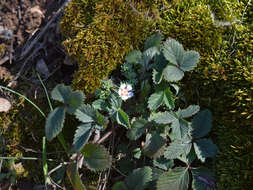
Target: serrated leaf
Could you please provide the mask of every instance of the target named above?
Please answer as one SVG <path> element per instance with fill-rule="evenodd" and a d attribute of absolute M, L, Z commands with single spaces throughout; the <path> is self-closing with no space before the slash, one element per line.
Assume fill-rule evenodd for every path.
<path fill-rule="evenodd" d="M 128 116 L 122 109 L 119 109 L 116 113 L 116 120 L 118 124 L 122 125 L 128 129 L 130 128 L 130 124 Z"/>
<path fill-rule="evenodd" d="M 152 169 L 149 167 L 143 167 L 145 168 L 140 168 L 136 169 L 125 179 L 125 183 L 129 190 L 144 190 L 148 184 L 152 179 Z"/>
<path fill-rule="evenodd" d="M 170 62 L 176 65 L 180 65 L 181 62 L 182 64 L 184 53 L 184 49 L 182 45 L 180 43 L 173 39 L 169 39 L 165 41 L 163 45 L 163 53 L 165 58 Z"/>
<path fill-rule="evenodd" d="M 151 158 L 156 158 L 160 157 L 163 153 L 165 148 L 166 141 L 164 137 L 160 136 L 157 132 L 150 134 L 150 133 L 146 135 L 146 140 L 143 149 L 143 153 L 147 156 Z"/>
<path fill-rule="evenodd" d="M 178 139 L 182 139 L 188 132 L 189 131 L 188 122 L 182 119 L 178 119 L 174 121 L 173 121 L 171 126 L 172 128 L 172 132 L 174 136 Z"/>
<path fill-rule="evenodd" d="M 78 172 L 78 168 L 77 163 L 72 163 L 67 166 L 67 168 L 66 172 L 69 179 L 73 188 L 73 190 L 86 190 L 86 189 L 82 182 Z"/>
<path fill-rule="evenodd" d="M 75 132 L 73 143 L 74 149 L 75 151 L 79 151 L 88 141 L 90 136 L 91 136 L 93 128 L 94 127 L 90 124 L 92 123 L 87 123 L 89 124 L 83 124 L 79 126 L 78 127 L 76 131 Z"/>
<path fill-rule="evenodd" d="M 152 60 L 155 55 L 159 53 L 158 49 L 156 47 L 152 47 L 148 49 L 143 52 L 141 61 L 140 62 L 140 63 L 143 67 L 147 69 L 148 67 L 149 62 Z"/>
<path fill-rule="evenodd" d="M 82 104 L 85 98 L 85 95 L 80 91 L 73 91 L 70 86 L 65 86 L 64 84 L 60 84 L 56 86 L 51 93 L 52 100 L 53 99 L 59 101 L 65 104 L 67 109 L 67 112 L 71 114 L 73 114 L 78 107 Z"/>
<path fill-rule="evenodd" d="M 212 190 L 216 189 L 216 183 L 215 176 L 212 172 L 205 168 L 199 168 L 195 169 L 191 169 L 192 174 L 193 178 L 192 187 L 193 190 Z"/>
<path fill-rule="evenodd" d="M 175 159 L 177 158 L 184 153 L 188 154 L 190 150 L 192 145 L 191 141 L 187 141 L 189 142 L 182 140 L 177 140 L 173 141 L 167 148 L 166 146 L 166 151 L 164 153 L 164 157 L 168 159 Z"/>
<path fill-rule="evenodd" d="M 65 104 L 68 102 L 68 96 L 69 98 L 72 92 L 72 90 L 70 86 L 66 86 L 63 84 L 59 84 L 52 90 L 51 94 L 51 98 L 54 100 L 59 101 Z"/>
<path fill-rule="evenodd" d="M 207 139 L 199 139 L 197 140 L 193 143 L 194 145 L 194 149 L 196 154 L 198 158 L 199 159 L 203 162 L 205 162 L 206 157 L 215 158 L 216 155 L 218 151 L 218 147 L 211 141 L 213 140 Z"/>
<path fill-rule="evenodd" d="M 164 95 L 163 91 L 158 91 L 160 92 L 156 92 L 152 94 L 149 98 L 148 103 L 148 107 L 150 110 L 154 110 L 158 108 L 163 102 Z"/>
<path fill-rule="evenodd" d="M 148 189 L 152 190 L 157 188 L 156 187 L 157 180 L 164 172 L 164 170 L 153 167 L 151 167 L 152 171 L 152 181 L 149 183 L 148 188 Z"/>
<path fill-rule="evenodd" d="M 99 100 L 95 100 L 92 104 L 92 106 L 94 109 L 106 111 L 106 104 L 105 100 L 101 99 L 97 99 Z"/>
<path fill-rule="evenodd" d="M 88 123 L 93 122 L 96 120 L 96 110 L 92 107 L 90 105 L 86 105 L 84 104 L 78 108 L 75 113 L 76 118 L 80 121 L 84 123 Z"/>
<path fill-rule="evenodd" d="M 62 130 L 64 124 L 65 116 L 66 110 L 65 112 L 65 107 L 58 107 L 51 111 L 46 120 L 46 124 L 45 131 L 47 139 L 50 141 L 59 134 Z"/>
<path fill-rule="evenodd" d="M 142 57 L 142 53 L 138 50 L 134 50 L 132 51 L 127 55 L 125 59 L 128 63 L 132 63 L 135 64 L 139 63 Z"/>
<path fill-rule="evenodd" d="M 156 33 L 154 34 L 147 38 L 147 39 L 144 44 L 144 50 L 145 50 L 151 47 L 158 47 L 156 48 L 160 49 L 161 43 L 163 39 L 163 35 L 160 33 Z"/>
<path fill-rule="evenodd" d="M 194 51 L 186 51 L 188 52 L 184 53 L 183 57 L 183 61 L 180 65 L 180 69 L 182 69 L 184 71 L 190 71 L 194 69 L 196 67 L 200 57 L 198 52 Z"/>
<path fill-rule="evenodd" d="M 112 190 L 129 190 L 127 187 L 124 182 L 120 181 L 120 182 L 115 183 L 112 188 Z"/>
<path fill-rule="evenodd" d="M 110 165 L 110 156 L 108 152 L 103 146 L 96 144 L 88 143 L 90 144 L 86 144 L 81 151 L 81 152 L 83 155 L 84 159 L 84 163 L 89 169 L 94 170 L 96 171 L 105 169 L 109 167 Z"/>
<path fill-rule="evenodd" d="M 147 121 L 143 119 L 137 119 L 132 125 L 132 126 L 127 132 L 127 137 L 131 140 L 137 140 L 145 131 L 147 127 Z"/>
<path fill-rule="evenodd" d="M 189 174 L 187 169 L 185 168 L 179 167 L 163 174 L 158 178 L 157 185 L 157 190 L 186 190 L 188 189 L 189 181 Z"/>
<path fill-rule="evenodd" d="M 174 102 L 173 93 L 171 92 L 169 86 L 168 88 L 164 90 L 164 100 L 163 101 L 168 108 L 170 109 L 174 109 L 175 105 Z"/>
<path fill-rule="evenodd" d="M 161 158 L 154 159 L 153 162 L 153 166 L 157 167 L 164 170 L 168 170 L 168 169 L 173 167 L 174 165 L 174 161 L 170 159 L 167 159 L 163 157 L 159 157 Z"/>
<path fill-rule="evenodd" d="M 153 82 L 156 84 L 158 84 L 162 81 L 163 77 L 163 72 L 159 72 L 154 69 L 153 68 L 152 76 Z"/>
<path fill-rule="evenodd" d="M 198 138 L 203 137 L 209 133 L 212 127 L 212 115 L 210 111 L 208 110 L 204 110 L 200 112 L 192 119 L 191 126 L 191 130 L 190 132 L 193 138 Z"/>
<path fill-rule="evenodd" d="M 113 111 L 111 114 L 113 114 L 120 108 L 122 104 L 122 100 L 119 96 L 115 94 L 111 94 L 110 99 L 109 97 L 109 102 L 110 106 Z"/>
<path fill-rule="evenodd" d="M 163 71 L 163 75 L 165 80 L 169 82 L 178 81 L 182 79 L 184 75 L 184 72 L 177 67 L 178 66 L 168 65 L 168 67 L 167 65 Z"/>
<path fill-rule="evenodd" d="M 188 165 L 191 165 L 194 160 L 196 159 L 196 155 L 194 151 L 193 147 L 192 145 L 190 152 L 187 154 L 184 153 L 180 156 L 177 158 Z"/>
<path fill-rule="evenodd" d="M 166 111 L 164 112 L 159 112 L 152 115 L 151 115 L 149 120 L 152 121 L 154 121 L 159 124 L 169 124 L 175 121 L 176 119 L 177 121 L 177 119 L 172 112 L 168 112 Z"/>
<path fill-rule="evenodd" d="M 178 111 L 178 115 L 182 118 L 187 118 L 192 116 L 199 112 L 200 108 L 198 105 L 191 105 L 189 106 L 185 109 L 180 110 Z"/>

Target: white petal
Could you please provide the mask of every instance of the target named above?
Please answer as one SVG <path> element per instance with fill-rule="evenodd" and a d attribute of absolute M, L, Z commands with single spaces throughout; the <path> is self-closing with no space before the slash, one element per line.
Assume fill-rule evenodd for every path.
<path fill-rule="evenodd" d="M 130 91 L 132 90 L 132 86 L 131 85 L 127 85 L 127 90 Z"/>
<path fill-rule="evenodd" d="M 119 87 L 118 94 L 121 95 L 121 93 L 122 89 L 120 88 Z"/>
<path fill-rule="evenodd" d="M 126 84 L 124 83 L 120 85 L 120 89 L 122 89 L 126 88 Z"/>
<path fill-rule="evenodd" d="M 127 100 L 128 98 L 128 96 L 121 96 L 122 100 Z"/>

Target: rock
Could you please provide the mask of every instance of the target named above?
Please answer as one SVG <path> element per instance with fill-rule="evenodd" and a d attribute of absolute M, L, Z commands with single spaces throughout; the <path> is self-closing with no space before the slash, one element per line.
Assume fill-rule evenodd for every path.
<path fill-rule="evenodd" d="M 8 100 L 4 98 L 0 98 L 0 112 L 8 112 L 11 107 L 11 104 Z"/>

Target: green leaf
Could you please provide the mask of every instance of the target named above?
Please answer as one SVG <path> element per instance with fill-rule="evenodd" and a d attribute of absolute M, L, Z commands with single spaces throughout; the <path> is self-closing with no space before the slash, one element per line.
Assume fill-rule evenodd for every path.
<path fill-rule="evenodd" d="M 148 184 L 152 179 L 152 169 L 149 167 L 143 167 L 145 168 L 140 168 L 136 169 L 125 179 L 125 183 L 129 190 L 144 190 Z"/>
<path fill-rule="evenodd" d="M 180 156 L 177 158 L 188 165 L 191 165 L 194 160 L 196 159 L 196 155 L 194 151 L 193 146 L 191 146 L 191 149 L 189 153 L 188 154 L 184 153 Z"/>
<path fill-rule="evenodd" d="M 158 84 L 162 81 L 163 77 L 163 72 L 159 72 L 154 69 L 153 68 L 152 76 L 153 82 L 156 84 Z"/>
<path fill-rule="evenodd" d="M 105 100 L 101 99 L 97 99 L 99 100 L 95 100 L 92 104 L 92 107 L 97 110 L 101 110 L 106 111 L 106 104 Z"/>
<path fill-rule="evenodd" d="M 62 130 L 64 124 L 65 116 L 66 110 L 65 112 L 65 107 L 58 107 L 51 111 L 46 120 L 46 124 L 45 131 L 47 139 L 50 141 L 59 134 Z"/>
<path fill-rule="evenodd" d="M 210 111 L 208 110 L 204 110 L 200 112 L 195 116 L 194 117 L 191 123 L 191 130 L 190 132 L 193 138 L 199 138 L 204 136 L 208 134 L 210 131 L 212 127 L 212 115 Z"/>
<path fill-rule="evenodd" d="M 70 86 L 66 86 L 63 84 L 59 84 L 52 90 L 51 94 L 51 98 L 54 100 L 59 101 L 65 104 L 69 103 L 68 102 L 69 97 L 71 96 L 72 90 Z"/>
<path fill-rule="evenodd" d="M 106 149 L 103 146 L 96 144 L 89 143 L 88 145 L 87 143 L 81 151 L 84 157 L 84 164 L 91 170 L 96 171 L 105 169 L 109 167 L 110 165 L 110 156 Z"/>
<path fill-rule="evenodd" d="M 165 152 L 164 153 L 164 157 L 168 159 L 175 159 L 177 158 L 184 153 L 188 154 L 190 152 L 192 144 L 191 141 L 183 140 L 176 140 L 174 141 L 167 147 Z"/>
<path fill-rule="evenodd" d="M 188 122 L 182 119 L 178 119 L 174 121 L 173 121 L 171 126 L 172 128 L 172 132 L 174 136 L 178 139 L 182 139 L 188 132 L 189 131 Z"/>
<path fill-rule="evenodd" d="M 183 61 L 180 65 L 180 69 L 182 69 L 184 71 L 190 71 L 194 69 L 197 65 L 197 64 L 199 61 L 200 57 L 198 52 L 194 51 L 187 51 L 185 54 L 184 52 Z"/>
<path fill-rule="evenodd" d="M 127 187 L 124 182 L 120 181 L 121 182 L 117 182 L 117 183 L 113 185 L 112 190 L 129 190 Z"/>
<path fill-rule="evenodd" d="M 156 47 L 152 47 L 148 49 L 143 52 L 141 61 L 140 62 L 140 63 L 143 67 L 147 69 L 148 67 L 149 62 L 152 60 L 155 55 L 159 53 L 158 49 Z"/>
<path fill-rule="evenodd" d="M 207 157 L 214 158 L 215 158 L 216 155 L 218 151 L 218 147 L 211 141 L 213 140 L 207 139 L 200 139 L 196 140 L 193 144 L 194 144 L 194 149 L 196 154 L 199 160 L 200 159 L 203 163 Z"/>
<path fill-rule="evenodd" d="M 149 183 L 148 188 L 148 189 L 152 190 L 156 189 L 156 186 L 157 180 L 164 172 L 164 170 L 153 167 L 151 167 L 152 171 L 152 181 Z"/>
<path fill-rule="evenodd" d="M 156 33 L 154 34 L 147 38 L 147 39 L 144 44 L 144 50 L 146 50 L 150 48 L 151 47 L 157 47 L 159 51 L 159 49 L 160 49 L 163 38 L 163 35 L 160 33 Z"/>
<path fill-rule="evenodd" d="M 133 157 L 137 159 L 140 159 L 142 152 L 140 148 L 137 148 L 133 150 Z"/>
<path fill-rule="evenodd" d="M 141 99 L 142 101 L 146 101 L 146 97 L 147 99 L 149 92 L 150 94 L 151 86 L 148 80 L 145 80 L 141 82 Z"/>
<path fill-rule="evenodd" d="M 216 189 L 216 183 L 215 176 L 212 172 L 205 168 L 199 168 L 195 169 L 191 169 L 192 174 L 193 178 L 192 187 L 193 190 L 212 190 Z"/>
<path fill-rule="evenodd" d="M 96 110 L 92 107 L 90 105 L 86 105 L 84 104 L 78 108 L 75 113 L 76 118 L 80 121 L 84 123 L 86 123 L 95 122 L 96 118 Z"/>
<path fill-rule="evenodd" d="M 56 86 L 51 93 L 52 100 L 53 99 L 59 101 L 65 104 L 67 108 L 67 112 L 70 114 L 73 114 L 78 107 L 81 106 L 85 98 L 85 95 L 80 91 L 73 91 L 70 86 L 65 86 L 64 84 L 60 84 Z"/>
<path fill-rule="evenodd" d="M 122 103 L 122 99 L 116 94 L 111 94 L 110 98 L 109 99 L 109 103 L 111 108 L 114 112 L 111 113 L 113 114 L 120 108 L 121 108 Z"/>
<path fill-rule="evenodd" d="M 132 126 L 127 132 L 127 137 L 131 140 L 137 140 L 145 131 L 147 127 L 147 121 L 143 119 L 137 119 L 132 125 Z"/>
<path fill-rule="evenodd" d="M 78 127 L 76 131 L 75 132 L 73 143 L 75 152 L 76 151 L 79 151 L 88 141 L 91 135 L 93 130 L 93 125 L 92 127 L 91 123 L 86 123 L 88 124 L 83 124 L 79 126 Z"/>
<path fill-rule="evenodd" d="M 189 106 L 185 109 L 180 110 L 178 111 L 178 115 L 182 118 L 187 118 L 192 116 L 199 112 L 200 108 L 198 105 L 191 105 Z"/>
<path fill-rule="evenodd" d="M 182 79 L 184 75 L 184 72 L 177 67 L 178 66 L 168 65 L 163 71 L 163 75 L 165 80 L 169 82 L 178 81 Z"/>
<path fill-rule="evenodd" d="M 151 134 L 149 132 L 146 136 L 146 140 L 143 149 L 143 153 L 147 156 L 151 158 L 156 158 L 160 157 L 163 153 L 165 148 L 166 141 L 164 137 L 160 136 L 160 134 L 155 132 Z"/>
<path fill-rule="evenodd" d="M 177 121 L 177 119 L 172 112 L 160 112 L 156 113 L 152 115 L 151 115 L 149 120 L 152 121 L 154 121 L 159 124 L 169 124 L 175 121 L 176 119 Z"/>
<path fill-rule="evenodd" d="M 78 172 L 78 168 L 77 163 L 72 163 L 67 166 L 67 168 L 66 172 L 69 179 L 71 183 L 74 190 L 86 190 L 86 189 L 82 182 Z"/>
<path fill-rule="evenodd" d="M 132 63 L 135 64 L 139 63 L 142 57 L 142 53 L 138 50 L 134 50 L 132 51 L 127 55 L 125 59 L 128 63 Z"/>
<path fill-rule="evenodd" d="M 174 165 L 174 161 L 170 159 L 167 159 L 163 157 L 158 158 L 153 160 L 153 164 L 154 166 L 164 170 L 168 170 L 168 169 L 173 167 Z"/>
<path fill-rule="evenodd" d="M 163 91 L 158 91 L 160 92 L 156 92 L 152 94 L 149 98 L 148 103 L 148 107 L 150 110 L 154 110 L 158 108 L 158 107 L 162 105 L 164 97 L 164 95 Z"/>
<path fill-rule="evenodd" d="M 169 39 L 165 41 L 163 45 L 163 53 L 165 58 L 170 62 L 176 65 L 180 65 L 182 63 L 184 54 L 184 49 L 182 45 L 180 43 L 173 39 Z"/>
<path fill-rule="evenodd" d="M 185 168 L 179 167 L 163 174 L 158 178 L 157 185 L 157 190 L 186 190 L 188 189 L 189 181 L 189 174 L 187 169 Z"/>
<path fill-rule="evenodd" d="M 169 87 L 165 89 L 164 92 L 164 99 L 163 101 L 168 108 L 170 109 L 174 109 L 175 107 L 174 101 L 173 94 L 170 89 Z"/>
<path fill-rule="evenodd" d="M 128 129 L 130 128 L 130 124 L 128 116 L 122 109 L 119 109 L 116 113 L 116 120 L 118 124 L 122 125 Z"/>

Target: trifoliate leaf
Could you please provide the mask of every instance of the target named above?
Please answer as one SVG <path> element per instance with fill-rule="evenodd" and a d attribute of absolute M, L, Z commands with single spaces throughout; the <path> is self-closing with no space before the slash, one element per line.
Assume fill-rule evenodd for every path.
<path fill-rule="evenodd" d="M 152 169 L 149 167 L 145 167 L 143 168 L 139 168 L 135 170 L 125 179 L 125 183 L 129 190 L 144 190 L 147 186 L 150 181 L 152 181 Z"/>
<path fill-rule="evenodd" d="M 208 110 L 204 110 L 200 112 L 195 116 L 194 117 L 191 123 L 191 130 L 190 132 L 193 138 L 198 138 L 203 137 L 209 133 L 212 127 L 212 115 L 210 111 Z"/>
<path fill-rule="evenodd" d="M 88 141 L 90 136 L 91 136 L 93 128 L 92 124 L 90 123 L 86 123 L 88 124 L 83 124 L 79 126 L 78 127 L 76 131 L 75 132 L 73 143 L 74 149 L 75 151 L 79 151 Z"/>
<path fill-rule="evenodd" d="M 168 169 L 173 167 L 174 165 L 174 161 L 170 159 L 167 159 L 163 157 L 159 157 L 161 158 L 154 159 L 153 162 L 153 166 L 157 167 L 164 170 L 168 170 Z"/>
<path fill-rule="evenodd" d="M 165 148 L 166 141 L 164 137 L 160 136 L 160 134 L 158 133 L 154 133 L 150 134 L 150 133 L 146 135 L 146 139 L 145 144 L 143 149 L 143 153 L 147 156 L 151 158 L 156 158 L 160 157 L 163 153 Z"/>
<path fill-rule="evenodd" d="M 67 166 L 67 168 L 66 172 L 69 179 L 73 188 L 73 190 L 86 190 L 86 188 L 83 184 L 80 176 L 79 175 L 78 171 L 78 167 L 77 163 L 72 163 Z"/>
<path fill-rule="evenodd" d="M 129 190 L 127 187 L 124 182 L 120 181 L 121 182 L 117 182 L 117 183 L 113 185 L 112 190 Z"/>
<path fill-rule="evenodd" d="M 130 124 L 128 116 L 122 109 L 119 109 L 116 113 L 116 120 L 118 124 L 122 125 L 128 129 L 130 128 Z"/>
<path fill-rule="evenodd" d="M 66 110 L 65 112 L 65 107 L 58 107 L 51 111 L 46 120 L 46 124 L 45 131 L 47 139 L 50 141 L 59 134 L 62 130 L 64 124 L 65 116 Z"/>
<path fill-rule="evenodd" d="M 179 167 L 163 174 L 158 178 L 157 185 L 157 190 L 186 190 L 188 189 L 189 181 L 189 174 L 187 169 L 185 168 Z"/>
<path fill-rule="evenodd" d="M 127 137 L 131 140 L 137 140 L 145 131 L 147 127 L 147 121 L 143 119 L 138 119 L 135 121 L 134 122 L 131 127 L 127 132 Z"/>
<path fill-rule="evenodd" d="M 89 169 L 94 170 L 96 171 L 105 169 L 109 167 L 110 165 L 110 156 L 107 150 L 102 146 L 101 145 L 95 144 L 89 143 L 91 144 L 86 144 L 81 151 L 81 152 L 83 155 L 84 159 L 84 163 Z"/>
<path fill-rule="evenodd" d="M 183 57 L 183 61 L 180 65 L 180 69 L 182 69 L 184 71 L 190 71 L 194 69 L 196 67 L 200 57 L 199 58 L 199 53 L 195 51 L 186 51 L 188 52 L 184 53 Z"/>
<path fill-rule="evenodd" d="M 199 159 L 203 162 L 205 162 L 206 157 L 215 158 L 216 155 L 218 151 L 218 147 L 211 141 L 213 140 L 207 139 L 199 139 L 197 140 L 193 143 L 194 145 L 194 149 L 196 154 L 198 158 Z"/>
<path fill-rule="evenodd" d="M 128 63 L 132 63 L 135 64 L 139 63 L 142 57 L 142 53 L 138 50 L 134 50 L 132 51 L 127 55 L 125 59 Z"/>
<path fill-rule="evenodd" d="M 192 116 L 199 112 L 200 108 L 198 105 L 191 105 L 189 106 L 185 109 L 179 110 L 178 113 L 179 117 L 183 118 L 187 118 Z"/>
<path fill-rule="evenodd" d="M 96 119 L 96 111 L 93 107 L 89 105 L 84 105 L 84 104 L 78 108 L 75 113 L 76 118 L 81 121 L 81 122 L 86 123 L 94 122 Z"/>
<path fill-rule="evenodd" d="M 144 44 L 144 50 L 146 50 L 151 47 L 157 47 L 159 51 L 159 49 L 160 49 L 163 38 L 163 35 L 161 33 L 157 33 L 155 34 L 154 34 L 147 38 L 147 39 Z"/>
<path fill-rule="evenodd" d="M 208 189 L 209 190 L 216 189 L 216 183 L 215 176 L 212 172 L 205 168 L 198 168 L 194 169 L 191 169 L 192 174 L 193 178 L 192 187 L 193 190 L 204 190 Z"/>
<path fill-rule="evenodd" d="M 163 91 L 158 91 L 160 92 L 156 92 L 152 94 L 149 98 L 148 103 L 148 107 L 150 110 L 154 110 L 158 108 L 158 107 L 162 105 L 164 97 L 164 95 Z"/>
<path fill-rule="evenodd" d="M 167 65 L 163 71 L 163 75 L 165 80 L 169 82 L 178 81 L 182 79 L 184 75 L 184 72 L 181 70 L 176 66 L 172 65 L 168 65 L 168 67 Z"/>
<path fill-rule="evenodd" d="M 189 131 L 188 122 L 182 119 L 178 119 L 174 121 L 173 121 L 171 126 L 172 128 L 172 132 L 174 136 L 178 139 L 182 139 L 188 132 Z"/>
<path fill-rule="evenodd" d="M 175 65 L 180 65 L 181 62 L 182 64 L 184 53 L 184 49 L 182 45 L 180 43 L 173 39 L 169 39 L 165 41 L 163 45 L 163 52 L 164 56 L 167 60 Z"/>
<path fill-rule="evenodd" d="M 150 116 L 149 120 L 152 121 L 154 121 L 159 124 L 169 124 L 176 120 L 177 120 L 177 119 L 172 112 L 160 112 L 156 113 Z"/>
<path fill-rule="evenodd" d="M 73 91 L 70 86 L 65 86 L 64 84 L 60 84 L 56 86 L 51 93 L 52 100 L 53 99 L 59 101 L 65 104 L 67 109 L 66 110 L 69 114 L 73 114 L 78 107 L 81 106 L 85 98 L 83 92 L 79 91 Z"/>
<path fill-rule="evenodd" d="M 185 139 L 183 140 L 176 140 L 171 143 L 170 144 L 167 148 L 166 146 L 166 151 L 164 153 L 164 157 L 168 159 L 175 159 L 177 158 L 184 153 L 187 154 L 189 153 L 192 145 L 191 141 Z"/>

